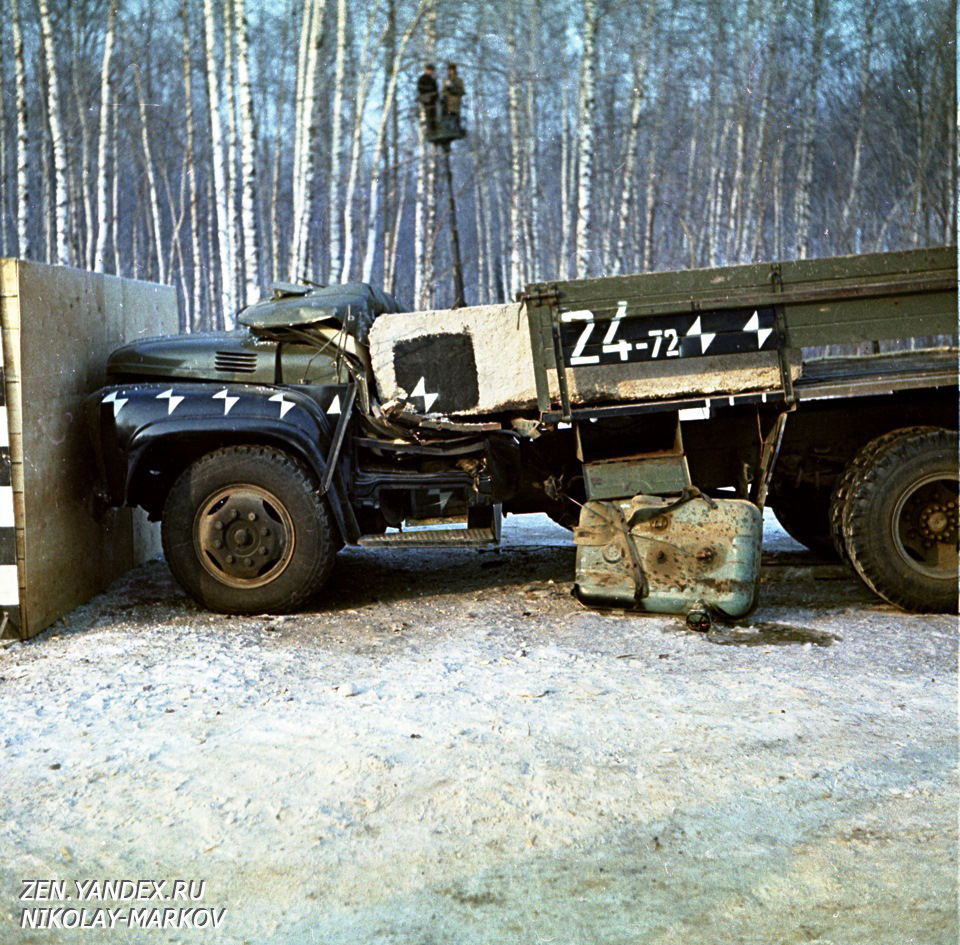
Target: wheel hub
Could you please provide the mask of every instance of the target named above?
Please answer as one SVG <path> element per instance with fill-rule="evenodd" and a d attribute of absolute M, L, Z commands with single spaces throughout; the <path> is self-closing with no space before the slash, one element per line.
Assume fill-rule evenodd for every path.
<path fill-rule="evenodd" d="M 956 537 L 957 529 L 957 518 L 956 503 L 951 502 L 946 506 L 936 503 L 929 504 L 920 514 L 919 519 L 920 530 L 925 538 L 945 541 Z"/>
<path fill-rule="evenodd" d="M 279 500 L 266 490 L 251 484 L 240 484 L 220 490 L 202 503 L 195 519 L 194 540 L 199 558 L 208 572 L 220 581 L 235 587 L 249 588 L 263 585 L 277 578 L 292 558 L 294 529 L 289 514 Z"/>
<path fill-rule="evenodd" d="M 933 476 L 917 483 L 901 497 L 894 513 L 894 537 L 899 553 L 911 566 L 932 576 L 941 576 L 947 573 L 955 573 L 959 559 L 957 547 L 958 529 L 958 484 L 956 480 Z"/>

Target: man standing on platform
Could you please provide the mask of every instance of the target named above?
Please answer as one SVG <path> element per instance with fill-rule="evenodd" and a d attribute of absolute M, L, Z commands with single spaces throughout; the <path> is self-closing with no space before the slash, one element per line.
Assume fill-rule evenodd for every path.
<path fill-rule="evenodd" d="M 434 64 L 427 64 L 417 83 L 417 95 L 421 110 L 422 117 L 428 137 L 436 132 L 437 116 L 436 108 L 438 96 L 438 87 L 434 72 Z"/>
<path fill-rule="evenodd" d="M 443 112 L 445 116 L 451 116 L 454 120 L 458 132 L 462 131 L 461 120 L 461 101 L 465 94 L 465 89 L 463 81 L 457 74 L 457 68 L 455 63 L 449 62 L 447 66 L 447 76 L 443 84 L 442 93 Z"/>

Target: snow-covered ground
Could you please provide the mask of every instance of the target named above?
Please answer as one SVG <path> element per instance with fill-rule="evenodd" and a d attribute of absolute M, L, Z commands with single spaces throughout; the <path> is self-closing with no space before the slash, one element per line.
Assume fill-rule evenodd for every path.
<path fill-rule="evenodd" d="M 819 943 L 823 945 L 936 945 L 957 942 L 957 620 L 904 615 L 880 602 L 842 566 L 817 563 L 768 521 L 763 597 L 751 629 L 694 635 L 677 620 L 590 612 L 569 596 L 574 556 L 567 534 L 540 517 L 508 520 L 501 553 L 345 550 L 317 610 L 285 618 L 232 618 L 202 612 L 177 589 L 162 561 L 139 569 L 39 638 L 0 650 L 0 943 L 185 942 L 449 945 Z M 22 908 L 106 907 L 210 908 L 222 918 L 216 930 L 21 930 Z M 130 879 L 206 881 L 202 901 L 78 901 L 75 880 Z M 39 901 L 26 879 L 67 879 L 70 902 Z"/>

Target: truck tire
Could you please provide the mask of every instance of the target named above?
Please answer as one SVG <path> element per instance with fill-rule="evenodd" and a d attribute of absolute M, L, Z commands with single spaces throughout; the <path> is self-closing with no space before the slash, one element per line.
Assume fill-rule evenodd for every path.
<path fill-rule="evenodd" d="M 194 463 L 176 480 L 166 500 L 162 518 L 162 536 L 165 555 L 175 578 L 194 599 L 211 610 L 234 614 L 294 611 L 317 593 L 330 575 L 337 549 L 335 529 L 324 499 L 317 495 L 315 483 L 304 465 L 279 450 L 258 446 L 238 446 L 216 450 Z"/>
<path fill-rule="evenodd" d="M 917 612 L 958 612 L 958 515 L 960 511 L 957 432 L 938 429 L 929 429 L 897 437 L 873 452 L 869 463 L 852 479 L 842 512 L 842 540 L 855 570 L 873 591 L 900 609 Z"/>
<path fill-rule="evenodd" d="M 894 430 L 880 436 L 866 444 L 854 456 L 837 481 L 830 499 L 829 512 L 829 520 L 830 536 L 837 554 L 847 564 L 851 563 L 843 538 L 843 508 L 853 483 L 872 463 L 877 454 L 899 438 L 927 431 L 935 431 L 936 427 L 919 425 Z"/>
<path fill-rule="evenodd" d="M 830 489 L 817 489 L 812 483 L 802 483 L 785 487 L 780 481 L 771 506 L 778 521 L 788 535 L 811 550 L 833 558 L 836 554 L 829 528 Z"/>

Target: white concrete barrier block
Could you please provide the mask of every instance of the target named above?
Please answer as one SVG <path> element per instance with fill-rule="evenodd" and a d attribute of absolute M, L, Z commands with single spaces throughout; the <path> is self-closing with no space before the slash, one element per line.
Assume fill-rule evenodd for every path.
<path fill-rule="evenodd" d="M 372 368 L 382 403 L 405 394 L 416 413 L 453 416 L 480 415 L 536 408 L 537 400 L 527 316 L 520 304 L 471 306 L 459 309 L 382 315 L 372 325 L 369 340 Z"/>
<path fill-rule="evenodd" d="M 100 514 L 94 500 L 96 473 L 89 433 L 83 421 L 86 396 L 102 385 L 105 360 L 113 348 L 134 338 L 177 331 L 177 300 L 174 288 L 19 260 L 0 260 L 0 312 L 4 375 L 0 416 L 6 416 L 9 445 L 4 441 L 4 423 L 0 419 L 0 636 L 31 637 L 109 585 L 119 575 L 159 550 L 159 527 L 145 524 L 141 511 L 113 510 Z"/>

